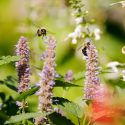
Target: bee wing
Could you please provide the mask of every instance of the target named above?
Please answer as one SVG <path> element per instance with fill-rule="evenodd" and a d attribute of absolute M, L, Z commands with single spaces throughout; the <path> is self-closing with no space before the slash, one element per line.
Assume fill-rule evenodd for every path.
<path fill-rule="evenodd" d="M 37 37 L 38 35 L 36 32 L 34 36 Z"/>
<path fill-rule="evenodd" d="M 77 45 L 79 46 L 76 47 L 76 50 L 81 50 L 85 47 L 85 43 L 81 43 Z"/>
<path fill-rule="evenodd" d="M 55 34 L 55 33 L 47 30 L 47 32 L 51 34 Z"/>

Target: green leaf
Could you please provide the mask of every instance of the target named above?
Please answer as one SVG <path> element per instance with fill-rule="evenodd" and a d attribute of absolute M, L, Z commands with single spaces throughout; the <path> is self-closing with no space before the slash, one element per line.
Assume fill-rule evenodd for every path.
<path fill-rule="evenodd" d="M 0 125 L 4 125 L 4 123 L 7 119 L 8 120 L 9 117 L 2 111 L 0 111 Z"/>
<path fill-rule="evenodd" d="M 79 73 L 73 75 L 73 77 L 74 81 L 81 80 L 79 79 L 84 79 L 85 77 L 85 71 L 81 72 L 77 72 Z"/>
<path fill-rule="evenodd" d="M 79 105 L 64 98 L 60 97 L 53 97 L 53 104 L 61 106 L 62 109 L 71 114 L 78 118 L 81 118 L 83 114 L 83 110 L 82 109 Z"/>
<path fill-rule="evenodd" d="M 0 93 L 0 97 L 2 101 L 5 101 L 5 93 L 1 92 Z"/>
<path fill-rule="evenodd" d="M 39 116 L 43 116 L 43 114 L 41 113 L 23 113 L 23 114 L 12 116 L 4 123 L 7 124 L 19 122 L 23 120 L 24 120 L 37 117 Z"/>
<path fill-rule="evenodd" d="M 4 112 L 0 111 L 0 119 L 3 120 L 7 120 L 9 118 Z"/>
<path fill-rule="evenodd" d="M 7 64 L 13 62 L 18 61 L 22 58 L 19 56 L 2 56 L 0 59 L 0 65 L 2 65 Z"/>
<path fill-rule="evenodd" d="M 27 98 L 29 96 L 33 95 L 39 88 L 40 87 L 35 87 L 37 86 L 33 87 L 27 91 L 22 93 L 18 96 L 16 100 L 20 101 Z"/>
<path fill-rule="evenodd" d="M 76 125 L 72 123 L 71 120 L 70 120 L 65 117 L 60 115 L 59 113 L 53 112 L 52 114 L 48 115 L 48 117 L 52 123 L 54 125 Z"/>
<path fill-rule="evenodd" d="M 1 79 L 0 83 L 5 85 L 9 88 L 15 91 L 17 91 L 17 86 L 18 84 L 16 79 L 11 76 L 7 76 L 7 78 L 2 81 Z"/>
<path fill-rule="evenodd" d="M 62 79 L 56 79 L 55 82 L 56 83 L 54 87 L 81 87 L 81 86 L 74 84 L 70 82 L 68 82 Z"/>
<path fill-rule="evenodd" d="M 106 83 L 113 86 L 113 87 L 117 87 L 115 86 L 122 88 L 120 89 L 124 89 L 125 87 L 125 82 L 119 79 L 114 79 L 116 80 L 106 80 L 107 82 Z"/>

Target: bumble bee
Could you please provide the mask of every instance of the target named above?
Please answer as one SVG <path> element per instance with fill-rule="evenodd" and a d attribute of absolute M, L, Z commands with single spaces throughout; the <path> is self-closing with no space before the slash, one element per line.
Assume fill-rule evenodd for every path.
<path fill-rule="evenodd" d="M 89 47 L 90 43 L 88 41 L 82 50 L 82 52 L 84 56 L 88 56 L 87 53 L 88 45 Z"/>
<path fill-rule="evenodd" d="M 86 56 L 87 56 L 87 46 L 85 46 L 82 50 L 83 55 Z"/>
<path fill-rule="evenodd" d="M 37 34 L 40 38 L 41 35 L 43 37 L 47 35 L 47 30 L 44 28 L 40 28 L 37 30 Z"/>
<path fill-rule="evenodd" d="M 39 28 L 38 29 L 36 35 L 40 37 L 41 35 L 42 37 L 42 38 L 48 34 L 46 33 L 49 33 L 54 34 L 54 33 L 47 30 L 43 27 Z"/>

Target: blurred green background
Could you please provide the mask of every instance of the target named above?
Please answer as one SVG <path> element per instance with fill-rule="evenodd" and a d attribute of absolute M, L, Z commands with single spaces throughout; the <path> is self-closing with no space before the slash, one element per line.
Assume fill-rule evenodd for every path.
<path fill-rule="evenodd" d="M 57 72 L 58 72 L 64 75 L 68 69 L 72 69 L 74 73 L 80 72 L 85 70 L 85 61 L 80 50 L 80 57 L 77 53 L 79 51 L 76 45 L 71 45 L 71 40 L 65 41 L 65 39 L 69 33 L 73 32 L 75 25 L 71 13 L 71 9 L 69 6 L 69 0 L 0 0 L 0 56 L 15 55 L 15 45 L 17 44 L 18 40 L 22 35 L 26 37 L 28 41 L 31 48 L 31 73 L 32 71 L 31 82 L 34 84 L 38 82 L 39 78 L 38 73 L 40 71 L 34 68 L 36 66 L 42 68 L 43 63 L 40 60 L 40 56 L 45 49 L 45 45 L 43 42 L 42 38 L 36 36 L 36 32 L 39 27 L 44 27 L 47 29 L 48 33 L 52 35 L 56 38 L 57 42 L 57 47 L 56 51 L 57 57 L 56 56 L 57 68 Z M 101 29 L 101 38 L 98 42 L 94 42 L 99 52 L 99 62 L 101 67 L 105 67 L 106 64 L 111 61 L 118 61 L 124 63 L 125 59 L 125 55 L 122 54 L 121 50 L 125 43 L 125 8 L 122 8 L 120 4 L 115 5 L 110 7 L 110 4 L 114 2 L 118 2 L 118 0 L 92 0 L 90 1 L 84 0 L 89 12 L 88 16 L 96 20 L 95 24 Z M 17 74 L 16 72 L 14 63 L 9 64 L 0 67 L 0 80 L 6 79 L 6 76 L 11 75 L 17 78 Z M 82 88 L 72 88 L 68 93 L 67 98 L 73 100 L 82 95 Z M 9 95 L 11 92 L 3 86 L 1 86 L 0 91 L 7 91 Z M 62 96 L 60 89 L 56 89 L 55 92 L 58 96 Z M 84 80 L 80 80 L 78 84 L 82 85 Z M 76 90 L 78 92 L 76 95 Z"/>
<path fill-rule="evenodd" d="M 42 53 L 44 44 L 40 43 L 42 42 L 41 38 L 36 38 L 36 32 L 39 26 L 45 27 L 48 31 L 52 32 L 57 40 L 57 68 L 60 72 L 65 73 L 69 69 L 73 69 L 74 72 L 78 72 L 83 67 L 84 69 L 84 61 L 83 61 L 75 55 L 75 46 L 71 45 L 70 39 L 68 42 L 63 41 L 69 33 L 72 32 L 75 25 L 72 18 L 71 14 L 71 10 L 69 6 L 68 0 L 47 0 L 49 1 L 43 0 L 23 0 L 19 1 L 15 0 L 1 0 L 0 3 L 0 56 L 7 55 L 14 55 L 15 45 L 17 44 L 19 37 L 23 35 L 26 36 L 31 45 L 36 47 L 32 47 L 36 53 Z M 110 61 L 114 61 L 115 60 L 119 61 L 124 62 L 124 56 L 121 52 L 121 49 L 124 44 L 125 40 L 125 17 L 124 8 L 122 8 L 120 4 L 113 6 L 109 6 L 112 2 L 116 2 L 119 0 L 105 0 L 105 2 L 102 0 L 95 0 L 88 2 L 85 0 L 85 4 L 87 5 L 89 13 L 90 18 L 96 19 L 96 23 L 100 28 L 102 33 L 101 35 L 102 37 L 100 41 L 96 42 L 97 46 L 99 50 L 100 59 L 100 63 L 105 64 Z M 1 78 L 5 78 L 8 74 L 15 74 L 15 70 L 14 65 L 8 65 L 10 66 L 0 67 L 1 72 L 0 73 Z M 41 49 L 41 52 L 37 52 L 38 47 Z M 80 65 L 74 65 L 78 63 Z"/>

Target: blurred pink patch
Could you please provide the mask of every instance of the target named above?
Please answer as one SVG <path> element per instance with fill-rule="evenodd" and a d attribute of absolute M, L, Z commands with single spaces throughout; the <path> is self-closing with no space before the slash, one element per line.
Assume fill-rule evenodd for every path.
<path fill-rule="evenodd" d="M 92 102 L 89 106 L 90 110 L 89 110 L 90 112 L 89 117 L 90 121 L 94 124 L 95 123 L 99 123 L 99 125 L 118 125 L 120 118 L 123 114 L 123 111 L 120 106 L 119 106 L 115 103 L 113 103 L 113 94 L 107 90 L 109 89 L 104 86 L 100 86 L 102 87 L 98 90 L 99 97 L 92 101 Z"/>

